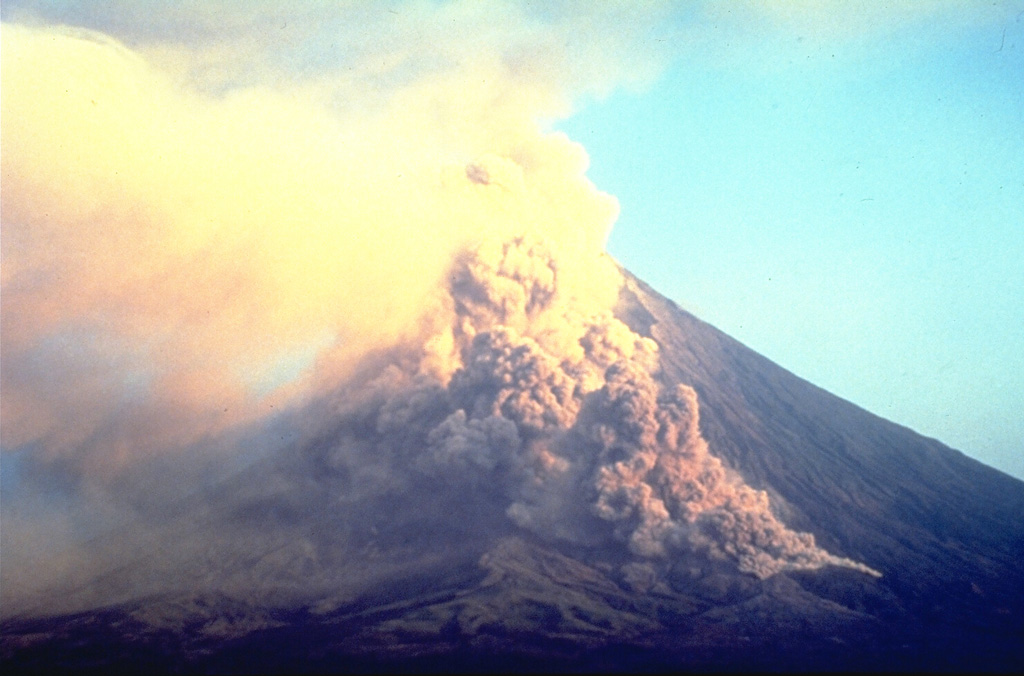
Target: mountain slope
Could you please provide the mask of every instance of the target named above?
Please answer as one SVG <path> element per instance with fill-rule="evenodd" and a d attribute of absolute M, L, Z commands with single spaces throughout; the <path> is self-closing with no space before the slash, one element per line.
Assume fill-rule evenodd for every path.
<path fill-rule="evenodd" d="M 61 596 L 65 610 L 24 612 L 0 624 L 4 666 L 31 671 L 60 667 L 212 671 L 475 670 L 856 669 L 1010 670 L 1024 667 L 1019 648 L 1024 637 L 1024 484 L 858 408 L 798 378 L 697 319 L 625 272 L 615 317 L 576 324 L 547 316 L 557 295 L 536 284 L 545 275 L 508 266 L 525 248 L 520 242 L 492 269 L 473 263 L 452 277 L 453 298 L 465 335 L 459 365 L 447 384 L 402 367 L 407 355 L 380 355 L 383 375 L 352 383 L 300 413 L 309 428 L 301 441 L 221 483 L 159 528 L 159 550 L 148 540 L 123 541 L 116 533 L 95 548 L 116 553 L 115 561 L 80 585 L 52 590 L 40 608 Z M 587 351 L 577 362 L 551 360 L 551 335 L 570 327 Z"/>
<path fill-rule="evenodd" d="M 904 584 L 931 587 L 967 601 L 985 597 L 1016 599 L 1018 610 L 1024 579 L 1017 563 L 1024 549 L 1024 484 L 945 446 L 871 414 L 800 379 L 684 311 L 632 277 L 623 291 L 621 313 L 631 318 L 635 329 L 647 329 L 662 347 L 663 379 L 690 383 L 700 396 L 702 429 L 714 451 L 754 486 L 768 489 L 783 503 L 776 506 L 791 527 L 813 531 L 825 547 L 867 562 L 888 577 L 906 578 Z"/>

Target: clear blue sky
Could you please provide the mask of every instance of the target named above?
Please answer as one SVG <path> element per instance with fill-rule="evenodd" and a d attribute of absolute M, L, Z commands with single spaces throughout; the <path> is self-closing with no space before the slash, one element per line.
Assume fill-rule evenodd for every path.
<path fill-rule="evenodd" d="M 642 91 L 622 91 L 586 105 L 557 127 L 588 148 L 591 180 L 619 199 L 622 210 L 608 249 L 627 268 L 688 309 L 795 373 L 869 410 L 939 440 L 1008 473 L 1024 479 L 1024 2 L 964 3 L 909 3 L 901 10 L 874 12 L 883 3 L 850 3 L 844 12 L 812 11 L 782 17 L 739 3 L 681 21 L 652 40 L 674 40 L 675 61 L 661 79 Z"/>

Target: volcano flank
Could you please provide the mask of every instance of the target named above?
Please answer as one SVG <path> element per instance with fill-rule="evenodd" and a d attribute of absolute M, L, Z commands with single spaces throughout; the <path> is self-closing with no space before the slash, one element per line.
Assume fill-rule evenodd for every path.
<path fill-rule="evenodd" d="M 141 527 L 115 529 L 88 543 L 88 566 L 7 604 L 0 629 L 5 670 L 97 669 L 222 672 L 453 670 L 645 671 L 674 669 L 835 670 L 1021 670 L 1024 635 L 1024 483 L 850 404 L 793 375 L 689 314 L 610 261 L 600 262 L 619 290 L 610 310 L 582 303 L 563 254 L 540 237 L 525 236 L 483 243 L 455 261 L 443 308 L 425 340 L 372 352 L 334 389 L 292 410 L 276 422 L 289 440 L 200 490 Z"/>

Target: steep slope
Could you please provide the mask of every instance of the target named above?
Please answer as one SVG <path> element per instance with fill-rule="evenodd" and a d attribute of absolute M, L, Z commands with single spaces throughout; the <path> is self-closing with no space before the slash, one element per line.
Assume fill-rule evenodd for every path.
<path fill-rule="evenodd" d="M 112 534 L 93 548 L 112 559 L 97 575 L 51 590 L 35 609 L 7 618 L 0 627 L 4 665 L 31 671 L 67 668 L 250 671 L 435 669 L 660 671 L 669 668 L 1007 670 L 1024 666 L 1019 647 L 1024 636 L 1024 484 L 808 384 L 689 314 L 626 272 L 614 316 L 583 316 L 559 299 L 556 263 L 535 243 L 515 241 L 485 257 L 469 258 L 452 276 L 454 367 L 446 379 L 425 372 L 438 354 L 381 353 L 352 382 L 295 415 L 301 439 L 192 500 L 145 540 Z"/>
<path fill-rule="evenodd" d="M 620 301 L 619 313 L 633 329 L 649 334 L 660 344 L 663 379 L 690 383 L 700 396 L 702 431 L 717 454 L 754 486 L 768 490 L 775 500 L 773 506 L 791 527 L 812 531 L 826 548 L 864 561 L 884 574 L 882 583 L 929 622 L 948 623 L 952 635 L 969 626 L 997 633 L 1007 630 L 1020 638 L 1024 617 L 1024 573 L 1019 564 L 1024 551 L 1024 483 L 905 428 L 875 416 L 799 378 L 688 313 L 630 275 Z"/>

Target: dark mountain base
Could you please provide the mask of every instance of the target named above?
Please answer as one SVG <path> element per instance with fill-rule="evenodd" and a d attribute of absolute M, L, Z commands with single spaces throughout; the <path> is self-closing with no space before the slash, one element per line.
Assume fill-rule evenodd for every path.
<path fill-rule="evenodd" d="M 898 601 L 885 581 L 841 568 L 779 574 L 763 581 L 721 566 L 673 576 L 672 585 L 640 592 L 614 580 L 615 575 L 601 560 L 588 564 L 542 545 L 508 537 L 481 558 L 479 567 L 432 579 L 410 579 L 326 613 L 309 609 L 268 609 L 238 605 L 224 598 L 189 599 L 188 614 L 153 623 L 153 608 L 161 603 L 184 607 L 182 600 L 165 599 L 56 618 L 6 621 L 1 628 L 5 673 L 84 672 L 208 673 L 543 672 L 660 672 L 683 669 L 706 671 L 858 671 L 1019 672 L 1024 666 L 1020 628 L 932 623 Z"/>

